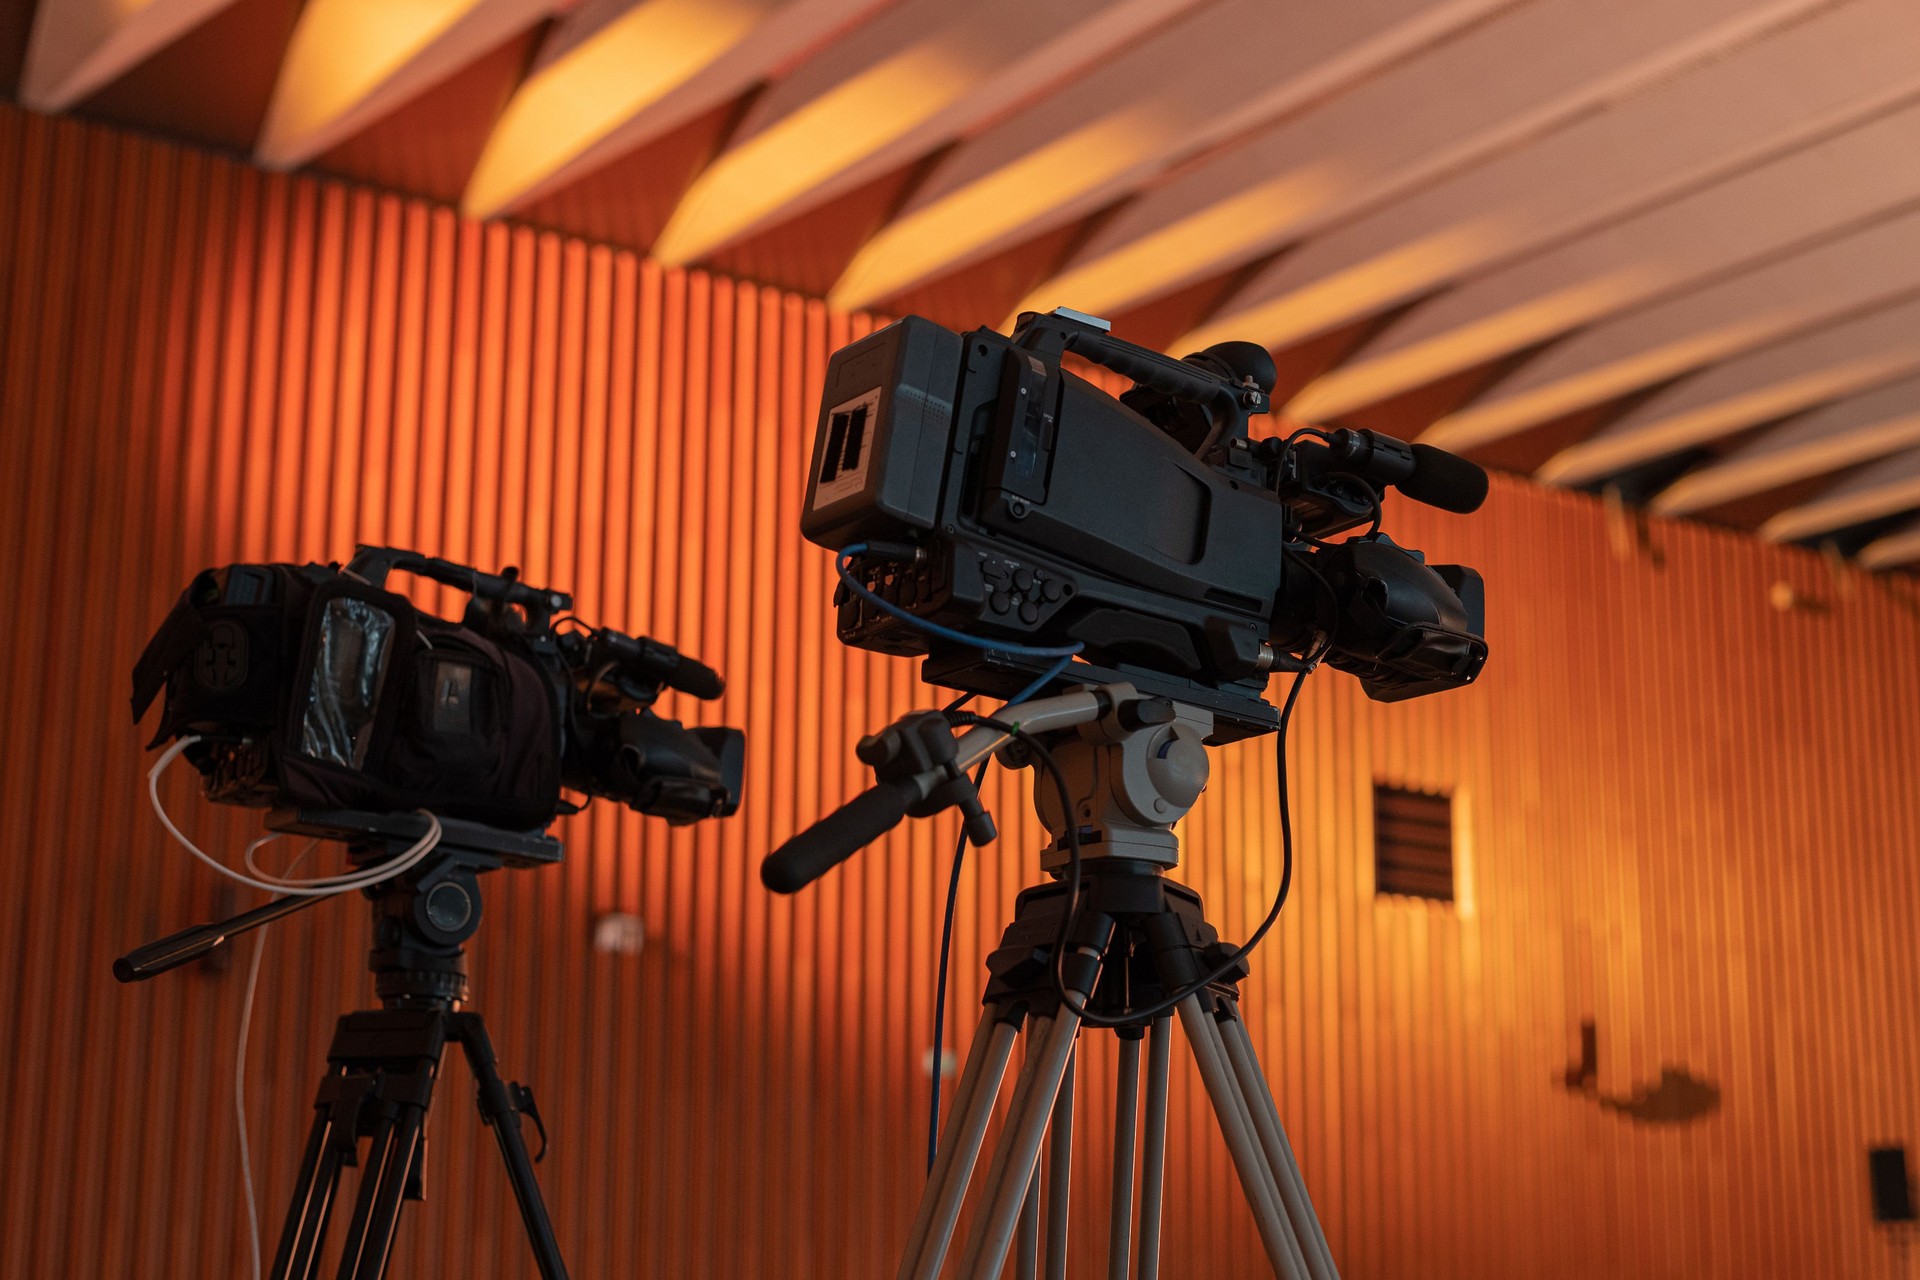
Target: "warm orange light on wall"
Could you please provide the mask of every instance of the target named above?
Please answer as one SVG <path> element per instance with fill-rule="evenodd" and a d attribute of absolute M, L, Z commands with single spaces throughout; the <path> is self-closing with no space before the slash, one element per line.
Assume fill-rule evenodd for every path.
<path fill-rule="evenodd" d="M 755 872 L 763 852 L 867 781 L 850 748 L 860 734 L 934 698 L 909 664 L 836 644 L 828 556 L 796 536 L 815 406 L 829 352 L 873 323 L 804 299 L 360 189 L 273 174 L 146 139 L 0 108 L 0 416 L 0 557 L 20 624 L 0 631 L 0 1024 L 14 1030 L 0 1069 L 0 1151 L 0 1223 L 11 1266 L 30 1276 L 194 1276 L 245 1272 L 227 1073 L 245 967 L 209 967 L 122 989 L 105 965 L 128 945 L 237 908 L 157 831 L 140 794 L 144 736 L 125 724 L 125 672 L 191 572 L 210 563 L 345 556 L 356 540 L 390 540 L 573 590 L 579 615 L 680 643 L 727 674 L 726 699 L 667 712 L 748 729 L 747 800 L 737 818 L 674 831 L 602 805 L 564 823 L 561 866 L 492 876 L 470 968 L 507 1074 L 535 1085 L 554 1146 L 539 1171 L 573 1272 L 792 1280 L 889 1274 L 921 1187 L 933 968 L 953 827 L 915 821 L 795 899 L 765 894 Z M 1817 1259 L 1822 1276 L 1889 1275 L 1901 1244 L 1873 1226 L 1858 1165 L 1865 1148 L 1920 1131 L 1920 1012 L 1901 976 L 1920 964 L 1916 859 L 1920 612 L 1907 582 L 1832 574 L 1818 558 L 1700 526 L 1652 522 L 1660 560 L 1613 550 L 1597 503 L 1505 479 L 1474 518 L 1393 504 L 1395 538 L 1486 574 L 1493 659 L 1475 688 L 1383 707 L 1332 671 L 1310 680 L 1289 744 L 1297 855 L 1292 900 L 1244 986 L 1247 1016 L 1345 1277 L 1775 1275 L 1785 1259 Z M 367 1002 L 362 912 L 342 903 L 285 921 L 268 944 L 247 1093 L 265 1216 L 283 1208 L 334 1014 Z M 396 1273 L 526 1275 L 510 1193 L 459 1085 L 435 1109 L 426 1202 L 408 1206 Z M 1183 826 L 1183 877 L 1230 940 L 1250 933 L 1280 880 L 1272 739 L 1217 750 L 1209 789 Z M 1165 1244 L 1169 1275 L 1259 1275 L 1260 1250 L 1197 1086 L 1175 1070 Z M 1375 902 L 1366 813 L 1376 776 L 1461 795 L 1456 906 Z M 958 905 L 952 1017 L 973 1021 L 987 952 L 1038 861 L 1021 780 L 997 771 L 986 787 L 1003 839 L 970 857 Z M 1585 1020 L 1601 1027 L 1600 1089 L 1621 1096 L 1676 1062 L 1721 1089 L 1721 1109 L 1686 1129 L 1639 1126 L 1561 1083 Z M 1114 1065 L 1102 1036 L 1080 1064 L 1080 1168 L 1103 1168 Z M 183 776 L 168 799 L 211 849 L 238 850 L 258 816 L 197 805 Z M 1103 1273 L 1104 1179 L 1074 1184 L 1079 1280 Z M 593 921 L 610 911 L 640 917 L 649 942 L 637 958 L 592 949 Z M 1774 611 L 1766 594 L 1780 580 L 1827 600 L 1826 610 Z"/>

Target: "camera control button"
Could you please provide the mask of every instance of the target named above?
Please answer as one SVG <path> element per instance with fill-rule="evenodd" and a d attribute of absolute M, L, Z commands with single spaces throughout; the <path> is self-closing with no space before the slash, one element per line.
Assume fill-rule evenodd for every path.
<path fill-rule="evenodd" d="M 1005 614 L 1012 608 L 1012 598 L 1006 591 L 995 591 L 990 596 L 988 602 L 990 608 L 994 613 Z"/>
<path fill-rule="evenodd" d="M 1042 583 L 1042 594 L 1047 602 L 1056 602 L 1062 597 L 1063 589 L 1061 585 L 1057 580 L 1049 578 Z"/>
<path fill-rule="evenodd" d="M 1024 567 L 1014 571 L 1013 576 L 1014 585 L 1018 591 L 1024 593 L 1030 591 L 1034 582 L 1034 576 L 1032 572 Z"/>
<path fill-rule="evenodd" d="M 1031 600 L 1021 602 L 1019 613 L 1023 622 L 1030 624 L 1036 623 L 1039 616 L 1039 606 Z"/>

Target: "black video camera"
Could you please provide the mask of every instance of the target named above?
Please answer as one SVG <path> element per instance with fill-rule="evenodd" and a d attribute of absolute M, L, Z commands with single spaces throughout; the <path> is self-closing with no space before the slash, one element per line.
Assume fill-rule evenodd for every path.
<path fill-rule="evenodd" d="M 164 688 L 165 707 L 153 745 L 195 734 L 184 754 L 202 774 L 207 797 L 218 802 L 277 808 L 382 812 L 419 809 L 517 831 L 544 827 L 572 806 L 562 798 L 562 787 L 619 802 L 677 825 L 733 814 L 739 804 L 745 738 L 737 728 L 687 728 L 653 713 L 650 706 L 666 687 L 711 700 L 724 689 L 718 673 L 658 642 L 555 617 L 571 606 L 570 596 L 521 583 L 514 569 L 495 574 L 405 551 L 362 546 L 349 566 L 235 565 L 198 574 L 149 643 L 134 671 L 133 712 L 137 722 Z M 468 593 L 463 624 L 432 617 L 383 587 L 396 568 Z"/>
<path fill-rule="evenodd" d="M 928 681 L 1003 698 L 1028 685 L 1047 661 L 954 643 L 875 605 L 866 593 L 921 622 L 1029 647 L 1080 645 L 1086 661 L 1055 682 L 1127 680 L 1144 692 L 1212 709 L 1219 742 L 1273 730 L 1278 715 L 1264 697 L 1267 676 L 1325 645 L 1329 663 L 1359 677 L 1370 697 L 1388 702 L 1464 685 L 1476 678 L 1486 658 L 1481 577 L 1465 566 L 1431 566 L 1378 532 L 1385 488 L 1459 513 L 1476 510 L 1488 491 L 1485 472 L 1450 453 L 1365 431 L 1305 429 L 1286 439 L 1248 440 L 1248 416 L 1267 412 L 1276 371 L 1269 353 L 1253 343 L 1222 343 L 1180 361 L 1111 337 L 1104 322 L 1066 310 L 1023 314 L 1011 339 L 986 328 L 963 335 L 911 316 L 836 352 L 829 365 L 802 528 L 807 539 L 839 552 L 858 591 L 839 587 L 838 635 L 845 644 L 926 659 Z M 1117 399 L 1061 366 L 1067 351 L 1135 380 Z M 1364 525 L 1368 532 L 1335 544 L 1329 537 Z"/>

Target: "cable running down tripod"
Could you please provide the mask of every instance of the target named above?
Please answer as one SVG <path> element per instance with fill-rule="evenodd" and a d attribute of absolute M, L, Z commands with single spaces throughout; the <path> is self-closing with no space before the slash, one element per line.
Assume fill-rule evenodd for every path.
<path fill-rule="evenodd" d="M 969 1280 L 997 1280 L 1011 1251 L 1020 1277 L 1065 1278 L 1076 1044 L 1083 1025 L 1110 1027 L 1120 1039 L 1107 1262 L 1110 1280 L 1157 1279 L 1172 1023 L 1179 1018 L 1275 1274 L 1289 1280 L 1337 1280 L 1338 1274 L 1239 1009 L 1237 982 L 1248 972 L 1205 919 L 1199 895 L 1165 877 L 1178 860 L 1177 822 L 1198 798 L 1207 778 L 1211 711 L 1140 692 L 1129 683 L 1108 683 L 1013 706 L 955 736 L 942 713 L 916 713 L 861 743 L 861 758 L 876 769 L 878 785 L 775 851 L 762 871 L 770 886 L 791 893 L 901 820 L 957 804 L 973 822 L 980 806 L 966 773 L 996 748 L 1013 767 L 1045 761 L 1072 806 L 1065 812 L 1054 786 L 1035 786 L 1036 809 L 1052 840 L 1042 853 L 1042 869 L 1059 874 L 1079 855 L 1078 887 L 1056 880 L 1025 890 L 989 964 L 983 1008 L 897 1274 L 900 1280 L 936 1280 L 945 1266 L 1017 1040 L 1027 1038 L 1009 1109 L 982 1180 L 957 1274 Z M 1042 1239 L 1040 1154 L 1047 1146 L 1047 1214 Z M 1018 740 L 1010 741 L 998 722 L 1017 722 Z M 1147 1059 L 1144 1100 L 1140 1080 L 1142 1039 Z"/>

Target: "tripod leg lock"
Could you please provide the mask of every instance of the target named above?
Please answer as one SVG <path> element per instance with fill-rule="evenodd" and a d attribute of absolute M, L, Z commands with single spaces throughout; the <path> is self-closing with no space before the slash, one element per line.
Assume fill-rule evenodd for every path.
<path fill-rule="evenodd" d="M 520 1083 L 504 1081 L 496 1075 L 490 1075 L 478 1084 L 478 1106 L 484 1123 L 489 1125 L 504 1124 L 517 1125 L 519 1116 L 525 1115 L 532 1121 L 541 1140 L 540 1151 L 531 1158 L 537 1163 L 542 1160 L 550 1143 L 531 1088 Z"/>
<path fill-rule="evenodd" d="M 531 1088 L 518 1082 L 509 1082 L 507 1086 L 513 1110 L 528 1117 L 532 1122 L 540 1139 L 540 1148 L 533 1158 L 535 1163 L 542 1161 L 548 1149 L 549 1140 Z"/>

